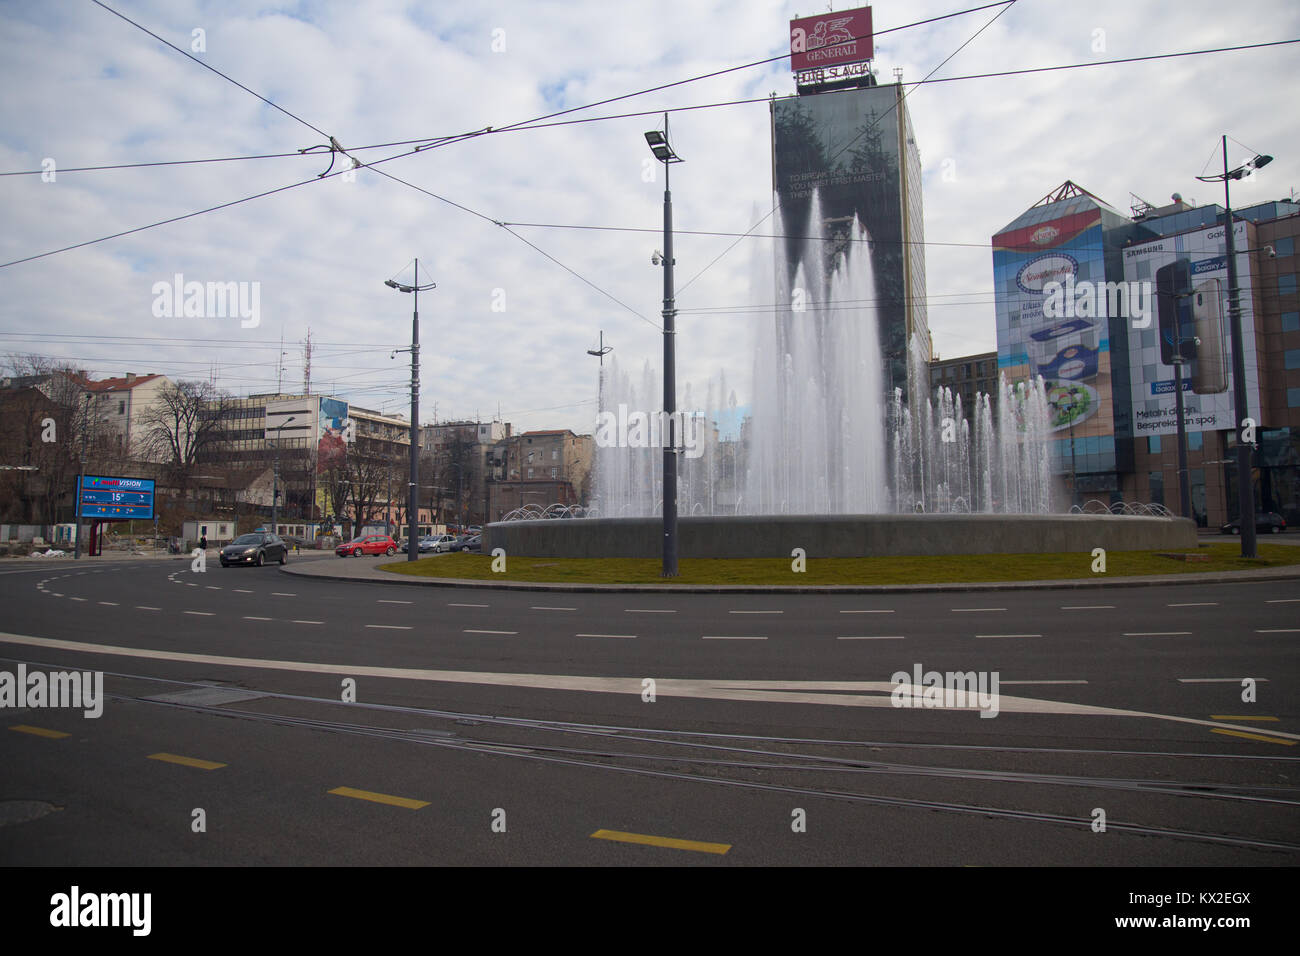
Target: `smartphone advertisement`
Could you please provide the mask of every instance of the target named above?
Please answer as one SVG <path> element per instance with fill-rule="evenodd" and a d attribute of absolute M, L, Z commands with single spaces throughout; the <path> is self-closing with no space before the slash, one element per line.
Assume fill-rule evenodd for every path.
<path fill-rule="evenodd" d="M 1177 430 L 1175 362 L 1181 360 L 1185 429 L 1190 432 L 1234 429 L 1227 263 L 1223 226 L 1217 225 L 1188 233 L 1136 245 L 1124 249 L 1124 277 L 1129 282 L 1151 282 L 1156 292 L 1156 319 L 1143 328 L 1132 322 L 1128 332 L 1135 436 L 1174 434 Z M 1250 254 L 1237 252 L 1248 405 L 1257 415 L 1260 407 L 1255 341 Z M 1234 242 L 1238 250 L 1254 247 L 1253 227 L 1247 222 L 1235 223 Z"/>

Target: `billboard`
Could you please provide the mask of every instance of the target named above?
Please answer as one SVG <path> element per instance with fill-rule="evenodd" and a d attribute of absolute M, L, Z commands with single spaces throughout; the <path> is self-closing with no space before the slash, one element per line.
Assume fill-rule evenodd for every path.
<path fill-rule="evenodd" d="M 790 21 L 791 69 L 796 72 L 832 67 L 873 59 L 872 19 L 870 6 L 852 10 L 826 13 Z"/>
<path fill-rule="evenodd" d="M 81 478 L 79 497 L 82 518 L 101 520 L 153 520 L 155 507 L 155 481 L 148 479 L 94 476 L 85 475 Z"/>
<path fill-rule="evenodd" d="M 346 459 L 346 444 L 353 440 L 354 426 L 349 417 L 348 402 L 332 398 L 320 397 L 319 404 L 318 428 L 316 437 L 318 446 L 317 467 L 318 473 L 325 473 L 342 466 Z"/>
<path fill-rule="evenodd" d="M 1235 429 L 1231 375 L 1232 362 L 1227 301 L 1228 277 L 1223 225 L 1215 225 L 1187 233 L 1134 245 L 1123 250 L 1124 279 L 1130 283 L 1149 283 L 1155 290 L 1158 318 L 1143 329 L 1131 323 L 1126 344 L 1130 354 L 1134 433 L 1138 436 L 1174 434 L 1177 430 L 1174 360 L 1181 355 L 1185 430 L 1190 431 L 1214 431 Z M 1258 417 L 1260 400 L 1249 254 L 1238 252 L 1237 259 L 1248 404 Z M 1245 221 L 1235 223 L 1234 242 L 1238 250 L 1253 246 L 1253 226 Z"/>
<path fill-rule="evenodd" d="M 1046 385 L 1051 431 L 1077 442 L 1067 451 L 1072 457 L 1071 469 L 1083 472 L 1114 470 L 1114 410 L 1112 406 L 1109 317 L 1104 297 L 1087 308 L 1070 308 L 1067 315 L 1052 307 L 1051 291 L 1106 283 L 1106 267 L 1101 208 L 1091 203 L 1071 203 L 1058 218 L 1038 221 L 997 234 L 993 241 L 1000 372 L 1011 382 L 1042 376 Z M 1077 439 L 1084 439 L 1082 462 Z"/>

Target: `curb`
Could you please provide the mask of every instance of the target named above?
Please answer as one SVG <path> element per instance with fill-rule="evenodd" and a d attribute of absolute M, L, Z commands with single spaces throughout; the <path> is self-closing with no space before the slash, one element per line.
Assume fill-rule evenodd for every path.
<path fill-rule="evenodd" d="M 1231 572 L 1216 572 L 1100 578 L 1005 582 L 872 585 L 703 585 L 605 584 L 523 582 L 496 582 L 468 579 L 418 578 L 386 572 L 384 577 L 364 577 L 313 573 L 309 570 L 280 567 L 280 573 L 333 581 L 467 589 L 565 592 L 578 593 L 662 593 L 847 594 L 869 594 L 1074 589 L 1237 583 L 1300 579 L 1300 564 L 1281 568 Z"/>

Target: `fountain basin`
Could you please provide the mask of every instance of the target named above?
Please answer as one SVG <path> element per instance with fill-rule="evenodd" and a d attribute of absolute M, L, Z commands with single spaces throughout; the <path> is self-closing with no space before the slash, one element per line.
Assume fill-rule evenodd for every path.
<path fill-rule="evenodd" d="M 869 515 L 760 515 L 680 517 L 679 522 L 679 556 L 683 558 L 790 558 L 793 548 L 802 548 L 808 558 L 904 555 L 1089 552 L 1096 548 L 1111 550 L 1171 550 L 1197 547 L 1196 525 L 1191 519 L 1083 514 L 1039 515 L 971 514 L 873 514 Z M 601 558 L 653 558 L 662 555 L 662 519 L 658 517 L 557 519 L 502 522 L 487 525 L 483 538 L 483 553 L 502 547 L 510 556 Z"/>

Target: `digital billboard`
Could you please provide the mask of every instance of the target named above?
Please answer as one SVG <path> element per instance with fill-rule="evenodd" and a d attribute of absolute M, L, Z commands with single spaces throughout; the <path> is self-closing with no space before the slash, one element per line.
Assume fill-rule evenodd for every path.
<path fill-rule="evenodd" d="M 1143 329 L 1130 322 L 1127 345 L 1130 353 L 1134 433 L 1138 436 L 1177 433 L 1174 358 L 1181 355 L 1185 430 L 1190 431 L 1235 430 L 1231 373 L 1232 362 L 1227 301 L 1228 277 L 1223 225 L 1215 226 L 1130 246 L 1123 251 L 1124 279 L 1130 283 L 1147 283 L 1154 289 L 1158 316 Z M 1249 255 L 1237 253 L 1248 405 L 1258 416 L 1260 401 Z M 1234 242 L 1237 249 L 1249 249 L 1252 244 L 1253 227 L 1247 222 L 1235 223 Z"/>
<path fill-rule="evenodd" d="M 155 485 L 154 480 L 137 478 L 90 476 L 82 476 L 79 494 L 82 518 L 101 520 L 153 520 L 155 507 L 154 497 Z"/>

